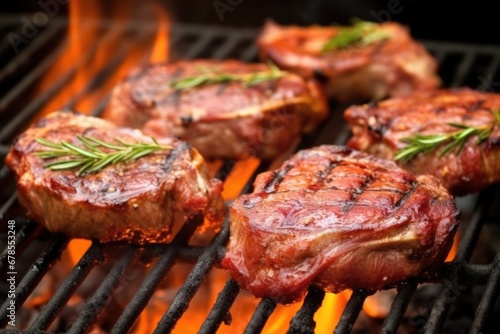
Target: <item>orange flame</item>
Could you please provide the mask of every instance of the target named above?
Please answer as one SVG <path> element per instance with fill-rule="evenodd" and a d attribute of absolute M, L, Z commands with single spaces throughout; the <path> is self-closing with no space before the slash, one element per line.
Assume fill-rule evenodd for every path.
<path fill-rule="evenodd" d="M 459 234 L 459 231 L 456 232 L 454 239 L 453 244 L 449 252 L 445 261 L 452 261 L 455 257 L 457 253 L 458 249 L 458 246 L 461 238 Z"/>
<path fill-rule="evenodd" d="M 167 61 L 169 58 L 169 48 L 170 26 L 170 21 L 165 11 L 164 12 L 161 8 L 155 12 L 158 14 L 158 25 L 157 34 L 152 51 L 150 59 L 150 63 L 155 63 Z M 154 7 L 159 7 L 158 5 Z"/>
<path fill-rule="evenodd" d="M 150 54 L 153 61 L 164 61 L 168 59 L 169 47 L 170 22 L 164 9 L 153 3 L 145 3 L 157 15 L 156 29 L 142 29 L 140 25 L 145 22 L 146 18 L 138 18 L 138 29 L 134 30 L 135 35 L 130 33 L 131 24 L 129 20 L 136 11 L 132 6 L 126 6 L 122 2 L 114 1 L 105 11 L 103 7 L 107 5 L 98 0 L 72 1 L 69 6 L 69 21 L 66 41 L 67 47 L 48 72 L 44 76 L 38 88 L 37 94 L 42 94 L 56 82 L 69 75 L 69 80 L 63 87 L 43 108 L 37 116 L 39 118 L 72 102 L 75 110 L 88 114 L 96 108 L 109 94 L 118 81 L 128 74 L 132 68 L 147 60 Z M 95 83 L 95 79 L 103 81 L 98 83 L 98 91 L 90 84 Z M 113 25 L 104 24 L 105 20 L 109 20 Z M 151 22 L 146 22 L 151 27 Z"/>
<path fill-rule="evenodd" d="M 321 308 L 315 313 L 314 319 L 318 325 L 315 330 L 315 334 L 328 334 L 333 333 L 334 329 L 337 324 L 348 301 L 352 293 L 351 291 L 347 290 L 337 294 L 326 294 Z"/>

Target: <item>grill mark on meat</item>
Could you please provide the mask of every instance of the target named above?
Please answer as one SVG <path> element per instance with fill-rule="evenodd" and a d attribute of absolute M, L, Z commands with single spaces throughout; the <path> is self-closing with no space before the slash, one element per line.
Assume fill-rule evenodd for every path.
<path fill-rule="evenodd" d="M 180 90 L 175 90 L 170 94 L 169 94 L 164 97 L 160 99 L 155 103 L 160 104 L 165 104 L 169 105 L 170 104 L 172 105 L 179 104 L 180 98 L 182 95 L 182 91 Z"/>
<path fill-rule="evenodd" d="M 471 105 L 466 107 L 466 110 L 470 112 L 476 111 L 477 110 L 481 108 L 482 108 L 482 104 L 484 103 L 484 99 L 479 99 L 478 101 Z"/>
<path fill-rule="evenodd" d="M 281 80 L 277 79 L 279 80 L 274 80 L 268 81 L 267 85 L 264 87 L 264 91 L 272 91 L 272 92 L 276 91 L 276 90 L 278 86 L 278 82 Z"/>
<path fill-rule="evenodd" d="M 329 77 L 325 74 L 323 72 L 321 69 L 313 69 L 313 77 L 318 81 L 321 83 L 326 83 L 329 81 Z"/>
<path fill-rule="evenodd" d="M 164 163 L 161 165 L 161 169 L 166 172 L 170 170 L 172 166 L 175 161 L 183 151 L 185 151 L 189 150 L 190 146 L 187 142 L 182 142 L 171 151 L 169 156 L 165 159 Z"/>
<path fill-rule="evenodd" d="M 173 92 L 158 100 L 156 104 L 178 104 L 183 91 L 179 90 L 173 90 Z M 181 77 L 185 70 L 183 67 L 179 67 L 176 71 L 173 72 L 168 81 L 172 81 L 177 79 Z"/>
<path fill-rule="evenodd" d="M 266 193 L 271 193 L 276 191 L 279 185 L 284 179 L 286 175 L 295 165 L 291 164 L 287 164 L 284 168 L 280 169 L 277 173 L 273 173 L 273 177 L 271 180 L 263 189 Z"/>
<path fill-rule="evenodd" d="M 376 120 L 375 124 L 373 125 L 368 124 L 368 126 L 369 130 L 380 136 L 383 136 L 388 129 L 390 127 L 386 124 L 384 124 Z"/>
<path fill-rule="evenodd" d="M 224 83 L 219 84 L 219 87 L 216 93 L 216 96 L 220 96 L 224 93 L 226 89 L 229 85 L 231 83 L 227 82 L 222 82 Z"/>
<path fill-rule="evenodd" d="M 417 181 L 412 181 L 411 184 L 411 186 L 405 194 L 395 203 L 394 208 L 394 209 L 398 209 L 404 205 L 407 201 L 414 193 L 417 190 L 420 185 Z"/>
<path fill-rule="evenodd" d="M 180 67 L 174 71 L 171 77 L 171 81 L 172 80 L 178 79 L 184 72 L 186 70 L 182 67 Z"/>
<path fill-rule="evenodd" d="M 186 126 L 190 124 L 191 122 L 192 124 L 193 119 L 191 115 L 184 115 L 186 116 L 182 116 L 180 117 L 181 121 L 181 124 L 184 126 Z"/>
<path fill-rule="evenodd" d="M 372 183 L 376 181 L 378 177 L 376 172 L 372 175 L 368 176 L 365 180 L 360 186 L 359 188 L 353 190 L 350 195 L 350 199 L 342 208 L 342 212 L 345 214 L 349 212 L 354 206 L 356 204 L 357 198 L 361 195 L 369 188 Z"/>
<path fill-rule="evenodd" d="M 311 186 L 312 189 L 312 187 L 316 188 L 321 187 L 321 186 L 330 174 L 332 171 L 334 169 L 339 165 L 342 163 L 338 161 L 330 161 L 329 165 L 323 170 L 318 172 L 317 173 L 317 178 L 316 183 Z M 328 178 L 330 181 L 327 182 L 331 182 L 332 178 Z"/>
<path fill-rule="evenodd" d="M 446 109 L 440 106 L 432 110 L 433 113 L 437 115 L 438 115 L 444 112 L 445 110 L 446 112 Z"/>
<path fill-rule="evenodd" d="M 225 255 L 221 263 L 222 267 L 229 270 L 241 287 L 251 290 L 258 298 L 269 298 L 277 302 L 286 303 L 300 300 L 311 285 L 317 285 L 329 292 L 338 292 L 347 288 L 375 291 L 392 287 L 409 278 L 419 276 L 443 262 L 450 247 L 458 222 L 453 216 L 457 210 L 453 198 L 433 176 L 414 177 L 394 163 L 355 151 L 350 155 L 336 147 L 323 146 L 300 152 L 283 164 L 276 174 L 287 165 L 295 165 L 278 189 L 279 196 L 265 194 L 261 190 L 273 175 L 268 172 L 262 176 L 254 193 L 235 200 L 231 205 L 230 228 L 232 232 Z M 331 187 L 311 191 L 308 186 L 327 175 L 333 160 L 343 164 L 332 173 L 338 183 L 334 182 Z M 398 191 L 381 196 L 370 191 L 394 190 Z M 422 185 L 415 194 L 409 189 L 418 183 Z M 402 206 L 395 212 L 395 203 L 398 199 Z M 277 257 L 277 253 L 291 255 Z M 412 198 L 399 200 L 404 196 Z M 374 275 L 365 275 L 369 271 Z"/>
<path fill-rule="evenodd" d="M 376 188 L 374 189 L 369 189 L 369 191 L 374 192 L 390 192 L 398 194 L 404 196 L 405 194 L 406 193 L 398 189 L 386 188 Z"/>
<path fill-rule="evenodd" d="M 485 153 L 488 153 L 493 151 L 499 148 L 500 146 L 500 137 L 496 136 L 498 137 L 491 137 L 486 140 L 484 148 Z"/>

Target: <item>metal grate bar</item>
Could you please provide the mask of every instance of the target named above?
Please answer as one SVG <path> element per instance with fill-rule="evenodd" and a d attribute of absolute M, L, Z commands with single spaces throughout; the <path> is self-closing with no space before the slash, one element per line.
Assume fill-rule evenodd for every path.
<path fill-rule="evenodd" d="M 0 72 L 0 82 L 7 78 L 9 76 L 22 70 L 22 67 L 30 64 L 30 60 L 37 57 L 36 53 L 51 39 L 58 33 L 62 33 L 61 32 L 62 27 L 58 26 L 50 26 L 41 33 L 34 39 L 29 43 L 29 45 L 18 54 L 6 65 L 3 68 Z"/>
<path fill-rule="evenodd" d="M 249 193 L 253 190 L 253 183 L 256 177 L 260 174 L 268 170 L 269 168 L 269 162 L 261 162 L 250 178 L 241 191 L 240 194 L 241 195 Z"/>
<path fill-rule="evenodd" d="M 17 191 L 15 191 L 7 200 L 2 206 L 0 209 L 0 218 L 4 219 L 3 218 L 5 214 L 13 205 L 16 202 L 17 198 Z"/>
<path fill-rule="evenodd" d="M 87 62 L 101 45 L 106 43 L 114 38 L 118 38 L 121 31 L 116 29 L 111 30 L 91 48 L 83 55 L 78 60 L 77 64 L 71 69 L 63 75 L 61 75 L 57 81 L 52 84 L 50 88 L 19 112 L 16 116 L 12 117 L 8 124 L 1 129 L 0 134 L 0 142 L 4 142 L 8 138 L 12 136 L 22 125 L 26 125 L 26 121 L 33 115 L 40 111 L 41 108 L 55 95 L 73 78 L 77 71 L 77 69 Z M 33 76 L 33 72 L 28 76 L 21 83 L 29 79 L 25 86 L 28 86 L 37 78 L 46 71 L 49 66 L 54 64 L 56 58 L 62 50 L 68 47 L 69 43 L 64 43 L 57 51 L 45 59 L 43 63 L 37 67 L 35 71 L 37 75 L 34 79 Z M 17 87 L 10 92 L 15 96 L 19 96 L 23 93 Z M 4 99 L 0 103 L 0 110 L 3 110 L 4 106 Z"/>
<path fill-rule="evenodd" d="M 44 276 L 50 269 L 52 264 L 59 259 L 69 240 L 66 238 L 62 238 L 59 236 L 55 236 L 55 239 L 35 261 L 29 270 L 24 276 L 16 288 L 15 297 L 16 310 L 24 303 L 26 299 Z M 0 308 L 0 326 L 5 326 L 8 320 L 7 316 L 8 312 L 7 308 L 10 302 L 7 298 Z"/>
<path fill-rule="evenodd" d="M 196 42 L 186 51 L 185 56 L 184 54 L 185 59 L 193 59 L 197 57 L 202 51 L 204 51 L 215 36 L 216 35 L 212 32 L 210 31 L 201 35 L 197 35 L 199 36 Z"/>
<path fill-rule="evenodd" d="M 458 286 L 458 276 L 460 272 L 460 263 L 468 260 L 472 254 L 473 248 L 477 241 L 481 228 L 483 222 L 489 208 L 493 200 L 494 195 L 493 191 L 497 187 L 491 187 L 480 194 L 477 202 L 478 204 L 466 230 L 462 236 L 461 242 L 454 261 L 459 264 L 451 270 L 449 278 L 444 279 L 444 285 L 433 307 L 427 323 L 425 327 L 425 333 L 430 334 L 440 332 L 445 321 L 451 305 L 460 293 Z"/>
<path fill-rule="evenodd" d="M 241 60 L 248 62 L 253 61 L 257 58 L 258 52 L 258 47 L 254 44 L 250 44 L 240 55 Z"/>
<path fill-rule="evenodd" d="M 19 18 L 17 18 L 17 22 L 13 20 L 12 22 L 7 22 L 9 21 L 7 16 L 6 15 L 2 15 L 1 17 L 0 15 L 0 19 L 5 30 L 11 30 L 17 28 L 19 24 Z M 8 49 L 12 46 L 9 39 L 7 33 L 7 36 L 3 36 L 5 37 L 0 40 L 0 53 L 6 53 Z"/>
<path fill-rule="evenodd" d="M 306 296 L 302 306 L 299 311 L 295 314 L 290 323 L 290 326 L 287 332 L 289 334 L 294 334 L 307 333 L 314 334 L 314 331 L 316 324 L 313 318 L 316 312 L 322 304 L 325 294 L 325 292 L 317 287 L 311 286 Z"/>
<path fill-rule="evenodd" d="M 30 330 L 46 330 L 58 315 L 64 306 L 86 277 L 95 264 L 103 261 L 102 254 L 102 247 L 94 241 L 91 246 L 73 269 L 66 280 L 59 288 L 47 304 L 41 311 L 30 328 Z"/>
<path fill-rule="evenodd" d="M 4 180 L 7 177 L 13 175 L 13 172 L 8 168 L 4 164 L 0 170 L 0 180 Z"/>
<path fill-rule="evenodd" d="M 184 243 L 189 239 L 196 229 L 203 221 L 203 217 L 198 216 L 186 222 L 171 244 L 161 254 L 156 264 L 139 288 L 135 294 L 136 295 L 123 311 L 112 330 L 111 333 L 125 333 L 132 327 L 154 293 L 168 271 L 174 263 L 180 245 Z"/>
<path fill-rule="evenodd" d="M 459 282 L 463 284 L 486 284 L 489 276 L 491 275 L 492 267 L 491 265 L 483 265 L 463 263 L 461 267 L 460 275 L 459 273 L 460 278 Z M 445 264 L 445 268 L 448 266 Z"/>
<path fill-rule="evenodd" d="M 476 54 L 470 51 L 465 53 L 464 52 L 464 57 L 457 68 L 456 67 L 455 75 L 452 81 L 450 86 L 453 87 L 459 87 L 464 84 L 463 83 L 465 78 L 466 78 L 468 71 L 470 71 L 471 67 L 472 64 L 476 55 Z"/>
<path fill-rule="evenodd" d="M 500 50 L 497 45 L 484 45 L 476 44 L 478 45 L 456 42 L 448 42 L 425 40 L 420 41 L 428 48 L 434 51 L 447 53 L 466 52 L 472 50 L 477 53 L 481 53 L 495 55 L 500 55 Z"/>
<path fill-rule="evenodd" d="M 213 58 L 218 59 L 222 59 L 227 58 L 231 51 L 235 49 L 235 48 L 241 40 L 241 37 L 237 36 L 231 36 L 233 37 L 226 38 L 223 45 L 219 47 L 216 51 L 213 52 Z"/>
<path fill-rule="evenodd" d="M 210 312 L 203 323 L 198 333 L 199 334 L 204 334 L 215 333 L 220 326 L 223 321 L 230 321 L 230 317 L 229 310 L 237 296 L 240 291 L 238 285 L 234 280 L 231 279 L 226 282 L 226 284 L 223 289 L 218 295 L 217 299 Z"/>
<path fill-rule="evenodd" d="M 202 283 L 205 279 L 208 272 L 217 260 L 218 251 L 221 244 L 225 244 L 229 237 L 229 226 L 227 218 L 220 233 L 215 237 L 210 245 L 207 249 L 201 256 L 193 269 L 182 286 L 177 293 L 169 308 L 160 321 L 154 333 L 163 333 L 171 331 L 179 319 L 185 311 L 194 295 Z"/>
<path fill-rule="evenodd" d="M 178 25 L 174 24 L 173 31 L 175 31 L 176 27 L 182 29 L 182 34 L 201 35 L 211 34 L 214 35 L 219 35 L 226 38 L 230 38 L 234 36 L 242 39 L 255 38 L 257 30 L 253 28 L 246 28 L 240 27 L 237 29 L 228 29 L 227 27 L 217 26 L 218 25 L 209 26 L 197 24 L 186 24 Z"/>
<path fill-rule="evenodd" d="M 500 55 L 496 55 L 491 61 L 490 63 L 484 72 L 485 76 L 486 74 L 487 79 L 492 80 L 494 75 L 496 72 L 500 63 Z M 492 90 L 494 82 L 488 82 L 490 83 L 483 88 L 487 90 Z"/>
<path fill-rule="evenodd" d="M 441 50 L 437 51 L 434 51 L 433 53 L 434 57 L 436 60 L 438 64 L 444 63 L 443 62 L 445 58 L 447 53 Z"/>
<path fill-rule="evenodd" d="M 134 259 L 137 253 L 137 246 L 131 246 L 112 268 L 111 270 L 97 290 L 87 303 L 85 305 L 79 316 L 73 324 L 68 333 L 85 333 L 97 320 L 98 315 L 103 311 L 110 299 L 114 291 L 124 276 L 126 271 Z"/>
<path fill-rule="evenodd" d="M 381 332 L 383 334 L 391 334 L 396 333 L 402 317 L 404 313 L 408 306 L 412 296 L 415 291 L 417 286 L 417 282 L 405 282 L 400 284 L 398 288 L 398 292 L 391 306 L 390 312 L 384 321 Z"/>
<path fill-rule="evenodd" d="M 270 315 L 272 314 L 276 307 L 276 303 L 270 299 L 264 298 L 259 303 L 250 320 L 245 329 L 244 334 L 260 333 L 264 327 Z"/>
<path fill-rule="evenodd" d="M 91 111 L 90 116 L 99 117 L 104 111 L 109 104 L 109 101 L 111 98 L 112 93 L 111 92 L 104 98 L 103 98 L 101 102 Z"/>
<path fill-rule="evenodd" d="M 217 172 L 214 177 L 224 182 L 231 172 L 234 167 L 236 163 L 237 162 L 232 160 L 230 161 L 226 161 Z"/>
<path fill-rule="evenodd" d="M 42 228 L 37 224 L 24 224 L 16 233 L 15 249 L 18 256 L 26 249 L 37 234 Z M 7 264 L 8 258 L 7 247 L 0 256 L 0 272 L 7 272 Z"/>
<path fill-rule="evenodd" d="M 482 332 L 482 328 L 483 328 L 489 315 L 493 310 L 497 299 L 499 294 L 500 286 L 500 251 L 495 258 L 493 262 L 493 269 L 478 307 L 477 306 L 476 312 L 473 323 L 471 327 L 470 333 L 478 334 Z"/>
<path fill-rule="evenodd" d="M 0 145 L 0 156 L 2 159 L 3 160 L 5 156 L 6 156 L 10 149 L 10 147 L 6 145 Z"/>
<path fill-rule="evenodd" d="M 353 292 L 344 310 L 334 331 L 335 334 L 350 333 L 355 322 L 358 316 L 362 309 L 365 300 L 369 294 L 369 293 L 364 290 L 358 289 Z"/>
<path fill-rule="evenodd" d="M 476 244 L 478 236 L 480 232 L 482 224 L 485 219 L 489 209 L 493 201 L 495 191 L 498 187 L 492 187 L 487 190 L 481 193 L 478 199 L 476 208 L 473 215 L 470 220 L 468 226 L 466 230 L 462 236 L 461 242 L 454 261 L 465 261 L 469 259 L 472 254 L 474 245 Z"/>
<path fill-rule="evenodd" d="M 17 98 L 22 95 L 42 74 L 46 72 L 48 68 L 54 64 L 55 60 L 67 47 L 68 43 L 62 43 L 59 47 L 42 61 L 39 65 L 26 76 L 0 100 L 0 113 L 4 112 L 16 97 Z M 38 98 L 31 104 L 32 108 L 26 107 L 12 117 L 6 125 L 4 125 L 0 131 L 0 142 L 4 142 L 8 137 L 13 135 L 16 130 L 29 119 L 32 115 L 38 111 L 40 107 L 47 102 L 51 96 L 50 92 L 59 90 L 62 85 L 59 84 L 60 80 L 53 84 L 58 87 L 53 87 L 42 96 Z M 45 97 L 48 93 L 50 97 Z"/>

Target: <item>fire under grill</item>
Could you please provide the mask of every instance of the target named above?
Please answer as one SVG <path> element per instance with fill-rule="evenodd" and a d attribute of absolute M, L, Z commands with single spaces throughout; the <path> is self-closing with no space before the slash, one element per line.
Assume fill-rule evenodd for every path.
<path fill-rule="evenodd" d="M 197 217 L 187 222 L 170 245 L 136 246 L 93 243 L 60 281 L 25 328 L 20 317 L 21 310 L 63 257 L 71 240 L 63 236 L 50 234 L 25 217 L 17 201 L 13 174 L 4 166 L 3 161 L 13 139 L 75 75 L 77 63 L 95 52 L 92 48 L 40 93 L 33 93 L 34 88 L 57 57 L 66 51 L 67 43 L 62 37 L 67 26 L 65 21 L 54 19 L 27 43 L 13 45 L 4 38 L 0 46 L 1 67 L 0 72 L 0 151 L 2 163 L 0 174 L 1 255 L 0 262 L 2 304 L 0 308 L 0 326 L 10 333 L 51 332 L 54 321 L 62 316 L 78 289 L 87 285 L 86 299 L 63 331 L 71 333 L 89 333 L 110 309 L 116 307 L 111 300 L 118 295 L 123 295 L 123 306 L 107 325 L 111 333 L 124 333 L 134 330 L 138 318 L 165 283 L 165 278 L 181 264 L 189 265 L 182 280 L 173 293 L 168 306 L 155 326 L 155 333 L 171 332 L 196 301 L 200 288 L 206 281 L 223 255 L 230 234 L 227 220 L 208 245 L 195 246 L 188 243 L 202 217 Z M 361 290 L 353 291 L 341 313 L 334 333 L 462 333 L 492 333 L 500 321 L 495 315 L 500 314 L 496 306 L 500 281 L 500 254 L 497 249 L 500 243 L 497 187 L 491 187 L 480 194 L 459 198 L 458 205 L 462 212 L 458 246 L 455 258 L 445 264 L 434 282 L 412 280 L 400 283 L 398 288 L 390 291 L 387 314 L 373 318 L 363 313 L 363 306 L 373 293 Z M 500 86 L 500 47 L 423 41 L 440 63 L 440 74 L 445 87 L 467 86 L 485 91 L 498 91 Z M 246 61 L 257 61 L 257 54 L 254 39 L 259 30 L 251 29 L 174 24 L 171 31 L 171 58 L 236 58 Z M 231 329 L 231 323 L 239 316 L 230 309 L 243 292 L 231 278 L 216 291 L 215 302 L 209 306 L 197 331 L 201 333 L 214 333 L 227 327 L 229 332 L 259 333 L 273 324 L 269 320 L 279 305 L 268 299 L 257 301 L 243 329 Z M 104 39 L 116 29 L 121 29 L 125 37 L 111 61 L 88 82 L 85 87 L 58 107 L 73 108 L 83 99 L 98 90 L 126 59 L 134 47 L 134 42 L 155 35 L 155 27 L 147 24 L 106 24 L 102 25 Z M 314 135 L 303 138 L 290 152 L 320 144 L 344 144 L 351 133 L 342 119 L 342 113 L 346 106 L 331 102 L 332 116 Z M 315 320 L 315 314 L 324 307 L 325 293 L 312 285 L 304 301 L 285 326 L 287 333 L 313 333 L 324 324 Z M 18 316 L 15 327 L 7 327 L 10 301 L 7 297 L 9 272 L 16 272 L 15 301 Z M 16 221 L 16 268 L 9 267 L 6 243 L 8 223 L 11 219 Z M 257 174 L 279 165 L 281 161 L 257 164 L 238 192 L 248 193 Z M 216 176 L 231 183 L 239 162 L 227 161 L 221 163 Z M 21 18 L 1 17 L 3 35 L 20 29 Z M 109 88 L 91 110 L 91 114 L 100 115 L 109 100 Z M 142 57 L 137 63 L 147 63 L 148 57 Z M 99 270 L 102 276 L 93 275 Z"/>

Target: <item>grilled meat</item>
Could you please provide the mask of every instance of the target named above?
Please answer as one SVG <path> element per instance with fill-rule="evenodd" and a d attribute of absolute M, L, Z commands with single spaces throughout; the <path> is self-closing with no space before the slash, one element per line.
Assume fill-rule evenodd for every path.
<path fill-rule="evenodd" d="M 149 65 L 144 68 L 137 69 L 114 89 L 110 103 L 103 117 L 121 126 L 140 128 L 144 133 L 155 136 L 176 136 L 191 143 L 206 158 L 241 158 L 249 156 L 257 156 L 264 159 L 270 159 L 287 148 L 300 134 L 311 132 L 328 114 L 327 104 L 319 86 L 314 80 L 305 80 L 296 74 L 288 73 L 281 78 L 250 85 L 238 81 L 207 84 L 181 90 L 171 88 L 172 82 L 203 75 L 203 70 L 218 73 L 228 73 L 238 75 L 269 71 L 269 67 L 264 64 L 248 64 L 233 60 L 218 61 L 208 60 L 196 60 Z"/>
<path fill-rule="evenodd" d="M 31 127 L 17 138 L 6 158 L 6 163 L 16 174 L 18 179 L 17 186 L 19 201 L 28 212 L 28 216 L 53 232 L 66 234 L 72 237 L 95 239 L 103 242 L 114 241 L 125 241 L 133 243 L 166 242 L 170 241 L 187 219 L 201 213 L 206 216 L 204 228 L 218 228 L 225 214 L 224 203 L 221 196 L 222 186 L 221 181 L 210 179 L 203 159 L 199 153 L 184 142 L 168 138 L 159 140 L 160 144 L 172 146 L 171 150 L 160 150 L 128 163 L 113 164 L 95 173 L 78 176 L 76 170 L 65 170 L 57 171 L 46 168 L 46 162 L 35 152 L 48 149 L 34 140 L 39 137 L 58 143 L 65 141 L 78 146 L 82 146 L 75 136 L 84 135 L 108 142 L 118 139 L 127 143 L 151 142 L 151 138 L 144 135 L 138 130 L 119 128 L 104 120 L 68 112 L 54 112 Z"/>
<path fill-rule="evenodd" d="M 310 284 L 314 284 L 330 292 L 360 288 L 375 290 L 390 287 L 410 277 L 424 275 L 443 262 L 451 246 L 454 233 L 458 223 L 456 206 L 453 198 L 435 177 L 426 175 L 416 177 L 400 168 L 393 162 L 340 146 L 322 146 L 298 152 L 278 170 L 261 174 L 257 177 L 254 193 L 240 197 L 230 206 L 230 241 L 222 264 L 240 285 L 250 290 L 258 297 L 267 297 L 282 303 L 296 302 L 302 297 Z"/>
<path fill-rule="evenodd" d="M 368 152 L 386 159 L 394 159 L 395 153 L 409 145 L 401 140 L 416 135 L 447 135 L 460 130 L 448 123 L 456 123 L 470 126 L 490 128 L 492 124 L 497 124 L 487 139 L 479 145 L 477 135 L 470 137 L 461 151 L 454 150 L 442 155 L 446 142 L 434 151 L 420 154 L 406 163 L 400 162 L 401 166 L 415 174 L 432 174 L 440 178 L 444 186 L 454 195 L 462 195 L 479 191 L 487 186 L 500 180 L 500 129 L 492 111 L 500 108 L 500 94 L 480 92 L 465 88 L 455 90 L 440 90 L 416 93 L 411 96 L 385 100 L 373 105 L 359 105 L 348 108 L 344 115 L 352 130 L 353 135 L 348 144 L 351 148 Z"/>
<path fill-rule="evenodd" d="M 333 37 L 338 36 L 342 28 L 314 26 L 310 27 L 288 26 L 280 26 L 270 21 L 266 24 L 257 41 L 262 59 L 270 59 L 281 68 L 298 73 L 307 78 L 316 78 L 323 83 L 324 88 L 328 97 L 344 102 L 350 102 L 380 99 L 389 96 L 398 96 L 405 95 L 417 89 L 425 89 L 434 88 L 440 86 L 440 80 L 436 74 L 437 62 L 425 49 L 422 45 L 413 40 L 406 27 L 394 22 L 389 22 L 378 25 L 379 32 L 387 35 L 387 38 L 381 39 L 367 45 L 361 46 L 357 44 L 328 51 L 322 51 L 325 46 Z"/>

